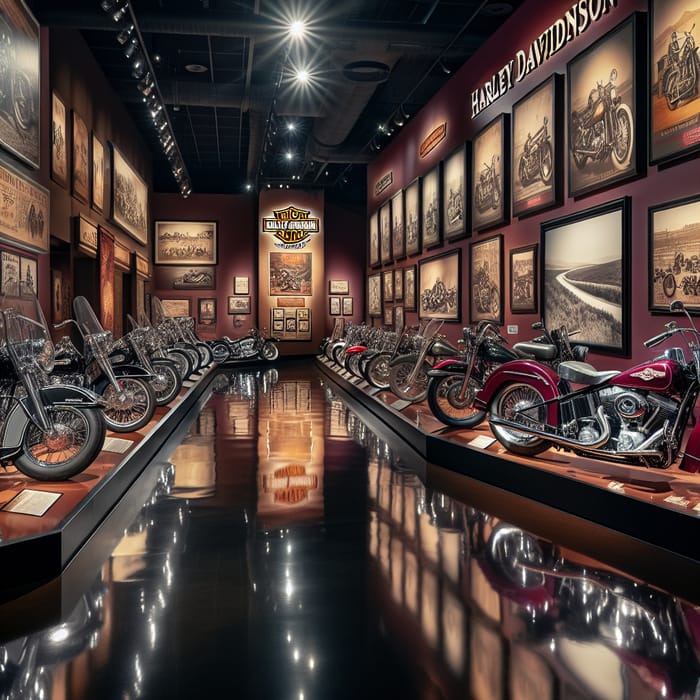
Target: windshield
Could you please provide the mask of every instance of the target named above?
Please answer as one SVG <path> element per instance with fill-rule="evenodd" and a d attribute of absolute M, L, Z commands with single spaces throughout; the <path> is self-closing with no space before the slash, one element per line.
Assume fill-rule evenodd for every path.
<path fill-rule="evenodd" d="M 161 300 L 157 297 L 153 295 L 151 302 L 151 308 L 152 316 L 154 324 L 158 325 L 163 322 L 166 316 Z"/>
<path fill-rule="evenodd" d="M 79 296 L 74 299 L 73 305 L 75 320 L 83 336 L 99 334 L 105 332 L 95 313 L 87 299 L 83 296 Z"/>
<path fill-rule="evenodd" d="M 27 371 L 38 365 L 44 372 L 52 372 L 54 364 L 54 348 L 43 312 L 37 298 L 33 296 L 11 297 L 3 295 L 0 299 L 0 307 L 4 321 L 4 337 L 13 360 L 16 364 L 19 372 Z"/>

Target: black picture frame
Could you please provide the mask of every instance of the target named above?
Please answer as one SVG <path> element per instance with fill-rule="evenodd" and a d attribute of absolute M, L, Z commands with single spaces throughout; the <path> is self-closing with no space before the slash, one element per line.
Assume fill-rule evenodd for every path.
<path fill-rule="evenodd" d="M 421 251 L 421 229 L 420 225 L 421 217 L 420 202 L 421 204 L 420 191 L 420 183 L 418 177 L 405 188 L 404 206 L 405 216 L 406 246 L 406 252 L 407 256 L 418 255 Z"/>
<path fill-rule="evenodd" d="M 471 231 L 467 224 L 470 215 L 469 206 L 469 171 L 468 164 L 469 144 L 465 143 L 456 149 L 441 162 L 441 215 L 444 240 L 450 242 L 469 236 Z"/>
<path fill-rule="evenodd" d="M 510 308 L 512 314 L 520 314 L 537 313 L 538 294 L 537 273 L 538 257 L 537 259 L 538 244 L 510 249 Z"/>
<path fill-rule="evenodd" d="M 383 317 L 382 296 L 382 272 L 377 272 L 367 277 L 367 283 L 368 287 L 367 294 L 367 300 L 368 316 L 373 317 Z"/>
<path fill-rule="evenodd" d="M 565 325 L 570 330 L 578 330 L 576 341 L 600 352 L 613 355 L 627 355 L 629 351 L 630 333 L 630 243 L 631 197 L 623 197 L 588 209 L 541 223 L 541 286 L 542 314 L 545 325 L 550 329 Z"/>
<path fill-rule="evenodd" d="M 391 200 L 387 200 L 379 209 L 379 230 L 380 252 L 381 265 L 389 264 L 392 262 L 391 217 Z"/>
<path fill-rule="evenodd" d="M 470 243 L 470 291 L 469 295 L 470 311 L 470 322 L 475 323 L 486 320 L 502 325 L 504 314 L 503 289 L 503 237 L 499 234 Z"/>
<path fill-rule="evenodd" d="M 400 260 L 406 258 L 405 216 L 404 199 L 404 191 L 400 189 L 391 199 L 391 227 L 392 253 L 394 261 Z"/>
<path fill-rule="evenodd" d="M 442 241 L 441 209 L 441 186 L 439 165 L 437 165 L 420 178 L 421 206 L 421 228 L 422 250 L 426 251 L 441 245 Z"/>
<path fill-rule="evenodd" d="M 418 284 L 417 288 L 418 314 L 420 319 L 438 319 L 457 322 L 461 321 L 461 248 L 454 249 L 428 258 L 420 259 L 418 266 Z"/>
<path fill-rule="evenodd" d="M 379 215 L 377 210 L 374 213 L 370 215 L 368 223 L 368 259 L 370 267 L 377 267 L 381 265 L 379 235 Z"/>
<path fill-rule="evenodd" d="M 404 268 L 403 293 L 403 306 L 406 311 L 417 311 L 417 265 L 411 265 L 411 266 Z"/>

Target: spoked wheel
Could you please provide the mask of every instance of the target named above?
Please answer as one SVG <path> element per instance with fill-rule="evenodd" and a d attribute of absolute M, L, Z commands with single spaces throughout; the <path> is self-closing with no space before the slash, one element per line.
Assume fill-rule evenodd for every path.
<path fill-rule="evenodd" d="M 472 377 L 469 381 L 463 397 L 461 393 L 464 385 L 464 375 L 448 375 L 448 376 L 431 378 L 428 389 L 428 404 L 436 418 L 447 425 L 458 427 L 473 427 L 479 424 L 485 419 L 486 411 L 478 410 L 474 407 L 474 397 L 481 387 Z"/>
<path fill-rule="evenodd" d="M 634 137 L 634 124 L 632 114 L 628 105 L 621 103 L 618 107 L 615 115 L 617 123 L 617 128 L 615 132 L 612 153 L 612 162 L 615 168 L 619 170 L 627 168 L 631 161 L 633 153 Z"/>
<path fill-rule="evenodd" d="M 96 408 L 88 408 L 48 406 L 46 408 L 53 425 L 53 431 L 49 435 L 33 423 L 29 424 L 22 441 L 22 454 L 15 458 L 14 463 L 18 470 L 30 477 L 46 481 L 57 481 L 67 479 L 81 472 L 91 464 L 101 449 L 105 438 L 105 424 L 101 411 Z"/>
<path fill-rule="evenodd" d="M 166 405 L 178 395 L 182 387 L 182 380 L 175 363 L 168 361 L 161 360 L 159 361 L 152 361 L 154 376 L 150 383 L 154 390 L 156 399 L 156 405 L 161 406 Z"/>
<path fill-rule="evenodd" d="M 389 379 L 390 368 L 389 363 L 391 355 L 389 352 L 380 352 L 371 357 L 367 362 L 364 368 L 364 376 L 368 383 L 377 388 L 384 390 L 390 388 Z"/>
<path fill-rule="evenodd" d="M 265 341 L 261 347 L 260 354 L 262 358 L 268 361 L 273 361 L 277 359 L 279 355 L 279 349 L 277 345 L 273 342 L 269 341 Z"/>
<path fill-rule="evenodd" d="M 553 171 L 553 155 L 551 142 L 547 141 L 541 148 L 540 155 L 540 175 L 544 184 L 549 184 L 551 180 Z"/>
<path fill-rule="evenodd" d="M 526 431 L 527 425 L 540 426 L 546 424 L 546 409 L 543 396 L 530 385 L 522 383 L 515 383 L 504 386 L 494 398 L 490 407 L 491 415 L 500 417 L 510 421 L 523 423 L 524 430 L 520 431 L 507 427 L 490 423 L 494 435 L 508 450 L 514 453 L 529 456 L 537 455 L 549 448 L 550 442 Z"/>
<path fill-rule="evenodd" d="M 229 359 L 230 355 L 230 348 L 227 342 L 223 340 L 214 341 L 211 348 L 214 360 L 219 363 L 224 362 Z"/>
<path fill-rule="evenodd" d="M 106 402 L 103 411 L 107 428 L 115 432 L 133 432 L 145 426 L 153 416 L 156 406 L 156 399 L 154 391 L 150 384 L 143 379 L 136 377 L 121 377 L 117 379 L 121 390 L 118 392 L 111 384 L 107 383 L 101 395 Z"/>
<path fill-rule="evenodd" d="M 412 378 L 418 360 L 417 356 L 406 356 L 402 358 L 398 358 L 392 363 L 389 376 L 390 388 L 399 398 L 415 403 L 424 400 L 428 393 L 428 372 L 432 366 L 424 360 Z"/>

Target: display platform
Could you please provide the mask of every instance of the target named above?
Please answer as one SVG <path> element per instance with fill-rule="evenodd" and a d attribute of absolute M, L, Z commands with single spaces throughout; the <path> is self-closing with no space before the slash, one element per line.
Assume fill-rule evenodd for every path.
<path fill-rule="evenodd" d="M 184 382 L 180 396 L 168 406 L 157 408 L 152 420 L 139 431 L 119 434 L 108 431 L 104 448 L 90 467 L 69 480 L 60 482 L 37 481 L 26 476 L 12 467 L 0 474 L 0 566 L 3 572 L 0 599 L 10 597 L 22 589 L 58 576 L 99 525 L 134 483 L 192 407 L 206 398 L 206 392 L 217 369 L 213 366 L 204 370 L 197 379 Z"/>
<path fill-rule="evenodd" d="M 369 411 L 395 431 L 430 463 L 525 497 L 696 561 L 700 560 L 700 475 L 683 472 L 675 465 L 663 470 L 590 459 L 554 449 L 532 458 L 518 456 L 508 452 L 494 439 L 486 421 L 475 429 L 451 429 L 435 419 L 426 403 L 406 404 L 389 391 L 379 391 L 343 370 L 323 356 L 318 356 L 317 365 L 325 375 L 350 395 L 363 402 Z"/>

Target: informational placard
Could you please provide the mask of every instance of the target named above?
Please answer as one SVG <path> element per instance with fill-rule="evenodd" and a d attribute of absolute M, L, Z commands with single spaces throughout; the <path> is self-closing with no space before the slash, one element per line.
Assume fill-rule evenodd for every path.
<path fill-rule="evenodd" d="M 495 442 L 495 438 L 485 435 L 479 435 L 467 443 L 470 446 L 474 447 L 478 449 L 486 449 Z"/>
<path fill-rule="evenodd" d="M 9 512 L 34 516 L 39 517 L 43 516 L 56 501 L 60 498 L 62 494 L 53 492 L 28 489 L 24 489 L 5 505 L 2 510 Z"/>

